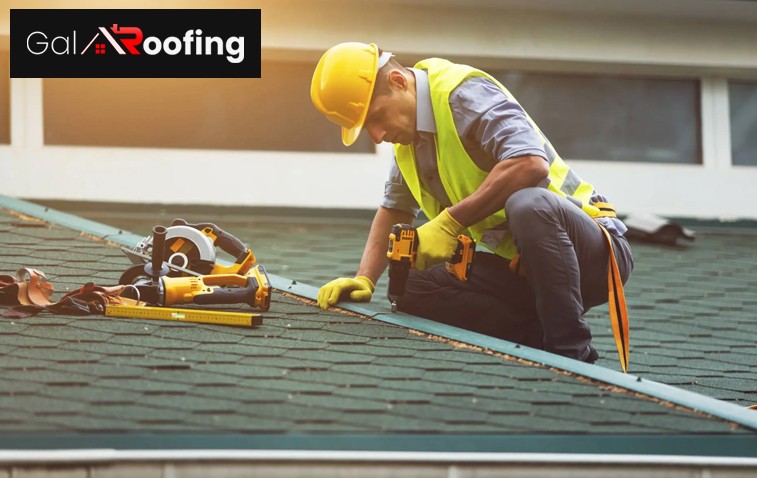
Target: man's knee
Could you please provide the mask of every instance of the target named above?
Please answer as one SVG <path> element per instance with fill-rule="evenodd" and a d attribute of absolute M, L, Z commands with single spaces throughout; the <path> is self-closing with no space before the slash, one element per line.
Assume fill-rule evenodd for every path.
<path fill-rule="evenodd" d="M 523 227 L 529 230 L 534 224 L 534 216 L 549 211 L 554 208 L 554 194 L 546 189 L 535 187 L 531 187 L 518 190 L 509 197 L 504 207 L 510 228 L 514 233 Z"/>

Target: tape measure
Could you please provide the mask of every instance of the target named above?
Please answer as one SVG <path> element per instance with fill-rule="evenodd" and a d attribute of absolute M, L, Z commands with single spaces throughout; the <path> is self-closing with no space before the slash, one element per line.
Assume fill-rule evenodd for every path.
<path fill-rule="evenodd" d="M 219 325 L 226 325 L 248 327 L 258 326 L 262 324 L 262 316 L 258 314 L 231 312 L 222 311 L 176 308 L 140 306 L 122 305 L 105 306 L 105 315 L 112 317 L 144 319 L 165 320 L 184 322 L 203 323 Z"/>

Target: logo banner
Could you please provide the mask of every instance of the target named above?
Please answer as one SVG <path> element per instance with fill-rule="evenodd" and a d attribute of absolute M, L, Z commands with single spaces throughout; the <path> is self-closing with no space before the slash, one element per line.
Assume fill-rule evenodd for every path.
<path fill-rule="evenodd" d="M 203 9 L 199 10 L 137 9 L 60 9 L 10 9 L 10 77 L 27 78 L 260 78 L 261 14 L 260 9 Z"/>

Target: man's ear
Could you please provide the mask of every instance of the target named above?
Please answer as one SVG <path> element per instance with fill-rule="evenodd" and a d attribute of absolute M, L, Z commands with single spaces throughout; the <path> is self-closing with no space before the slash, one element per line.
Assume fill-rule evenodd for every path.
<path fill-rule="evenodd" d="M 388 73 L 388 77 L 389 83 L 392 87 L 398 88 L 402 90 L 406 89 L 408 85 L 407 79 L 401 71 L 397 70 L 393 70 Z"/>

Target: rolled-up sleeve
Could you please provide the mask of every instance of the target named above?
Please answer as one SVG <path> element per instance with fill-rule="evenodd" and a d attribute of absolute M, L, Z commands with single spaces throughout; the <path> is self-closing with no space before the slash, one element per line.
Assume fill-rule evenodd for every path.
<path fill-rule="evenodd" d="M 385 184 L 383 200 L 380 205 L 387 208 L 399 210 L 410 213 L 414 216 L 417 216 L 420 209 L 407 184 L 404 180 L 398 167 L 395 160 L 391 165 L 389 177 Z"/>

